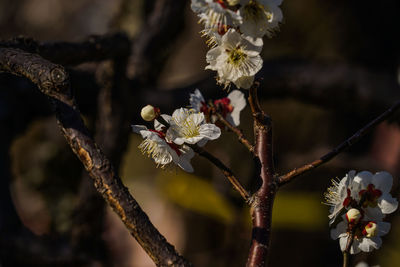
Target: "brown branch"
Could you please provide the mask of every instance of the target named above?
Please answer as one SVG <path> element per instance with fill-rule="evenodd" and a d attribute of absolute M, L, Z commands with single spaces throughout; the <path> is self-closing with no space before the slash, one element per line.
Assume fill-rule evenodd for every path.
<path fill-rule="evenodd" d="M 263 112 L 258 101 L 257 94 L 258 83 L 256 83 L 250 88 L 249 97 L 249 103 L 251 108 L 254 121 L 255 145 L 255 159 L 258 164 L 259 177 L 262 181 L 262 185 L 253 196 L 251 213 L 252 219 L 252 239 L 247 264 L 248 267 L 261 267 L 267 265 L 267 259 L 269 251 L 270 241 L 271 225 L 273 202 L 276 194 L 277 188 L 274 178 L 273 153 L 272 146 L 272 127 L 270 118 Z"/>
<path fill-rule="evenodd" d="M 76 65 L 86 62 L 99 61 L 121 57 L 127 57 L 130 52 L 130 41 L 127 36 L 121 33 L 96 36 L 90 36 L 88 39 L 81 42 L 74 43 L 68 42 L 38 42 L 30 38 L 20 37 L 7 41 L 0 41 L 0 47 L 13 48 L 18 48 L 29 52 L 38 54 L 44 58 L 56 63 L 66 65 Z"/>
<path fill-rule="evenodd" d="M 75 102 L 71 95 L 68 75 L 62 66 L 56 65 L 44 59 L 37 55 L 28 53 L 18 49 L 0 48 L 0 71 L 5 71 L 15 75 L 23 76 L 29 79 L 37 85 L 41 92 L 49 96 L 54 106 L 59 126 L 70 147 L 80 160 L 93 179 L 96 188 L 111 207 L 119 216 L 127 228 L 152 259 L 159 266 L 192 266 L 187 260 L 180 256 L 173 246 L 167 242 L 154 226 L 124 185 L 109 161 L 99 148 L 90 135 L 88 130 L 84 124 Z"/>
<path fill-rule="evenodd" d="M 349 138 L 343 142 L 331 151 L 323 156 L 321 158 L 303 166 L 298 168 L 296 168 L 286 174 L 283 175 L 278 178 L 278 182 L 279 186 L 287 183 L 291 181 L 295 178 L 329 161 L 343 151 L 349 148 L 363 137 L 366 133 L 372 129 L 377 125 L 386 119 L 400 108 L 400 100 L 376 118 L 359 130 L 353 135 Z"/>
<path fill-rule="evenodd" d="M 254 151 L 254 147 L 245 137 L 241 130 L 237 128 L 227 121 L 220 113 L 217 112 L 213 113 L 217 116 L 219 121 L 224 124 L 227 128 L 238 136 L 238 139 L 240 143 L 242 143 L 252 154 Z"/>
<path fill-rule="evenodd" d="M 251 199 L 249 194 L 244 188 L 230 169 L 226 166 L 217 158 L 202 148 L 196 145 L 191 145 L 190 147 L 197 153 L 201 156 L 207 159 L 223 172 L 223 173 L 232 185 L 234 189 L 238 192 L 247 203 L 251 203 Z"/>

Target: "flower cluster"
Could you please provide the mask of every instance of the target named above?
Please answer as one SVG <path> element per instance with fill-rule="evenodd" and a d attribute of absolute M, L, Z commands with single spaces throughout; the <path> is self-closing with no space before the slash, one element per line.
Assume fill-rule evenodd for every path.
<path fill-rule="evenodd" d="M 345 251 L 351 234 L 354 238 L 350 248 L 351 255 L 361 252 L 359 251 L 369 252 L 380 247 L 382 243 L 381 236 L 387 234 L 390 229 L 390 223 L 381 221 L 386 215 L 394 212 L 398 206 L 398 201 L 389 194 L 393 183 L 393 177 L 388 172 L 379 172 L 375 174 L 365 171 L 357 173 L 351 170 L 340 182 L 333 181 L 333 184 L 325 194 L 326 204 L 331 206 L 329 218 L 331 226 L 337 224 L 331 231 L 331 237 L 334 239 L 339 239 L 341 250 Z"/>
<path fill-rule="evenodd" d="M 207 53 L 206 60 L 208 64 L 205 68 L 217 71 L 218 75 L 217 79 L 218 83 L 223 84 L 226 88 L 232 82 L 239 88 L 249 89 L 254 80 L 254 75 L 261 69 L 263 62 L 260 54 L 263 44 L 262 38 L 265 34 L 270 37 L 278 28 L 279 24 L 282 20 L 282 13 L 279 6 L 283 0 L 192 0 L 191 7 L 194 12 L 198 14 L 200 21 L 204 26 L 203 34 L 209 38 L 208 42 L 212 46 L 211 50 Z"/>
<path fill-rule="evenodd" d="M 244 109 L 246 105 L 246 101 L 243 93 L 238 90 L 234 90 L 229 93 L 227 97 L 215 100 L 210 104 L 206 103 L 203 96 L 200 91 L 196 89 L 193 94 L 190 94 L 190 104 L 192 108 L 198 112 L 204 113 L 207 122 L 216 123 L 216 125 L 222 127 L 222 126 L 218 124 L 217 117 L 212 114 L 211 104 L 217 113 L 218 112 L 231 124 L 236 127 L 240 125 L 240 112 Z"/>
<path fill-rule="evenodd" d="M 149 129 L 145 126 L 141 125 L 132 125 L 132 130 L 136 133 L 140 134 L 145 139 L 139 146 L 143 154 L 152 158 L 159 167 L 164 168 L 172 163 L 177 165 L 184 170 L 188 172 L 193 172 L 193 168 L 190 163 L 191 158 L 195 155 L 189 145 L 196 144 L 202 146 L 209 140 L 217 139 L 221 133 L 220 128 L 210 123 L 205 123 L 205 118 L 203 113 L 183 108 L 175 110 L 171 116 L 164 114 L 160 115 L 154 112 L 154 109 L 147 106 L 142 109 L 141 115 L 147 121 L 154 120 L 154 129 Z"/>

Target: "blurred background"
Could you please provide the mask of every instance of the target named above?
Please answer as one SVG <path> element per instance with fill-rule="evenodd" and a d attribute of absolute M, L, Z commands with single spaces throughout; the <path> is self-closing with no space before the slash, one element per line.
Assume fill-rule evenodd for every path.
<path fill-rule="evenodd" d="M 189 103 L 189 93 L 199 88 L 206 97 L 220 97 L 225 93 L 214 81 L 215 73 L 204 71 L 207 46 L 200 36 L 201 26 L 188 1 L 148 0 L 87 0 L 73 1 L 51 0 L 0 0 L 0 39 L 5 40 L 22 35 L 41 42 L 65 41 L 80 42 L 89 36 L 123 31 L 132 41 L 132 51 L 127 70 L 126 90 L 134 95 L 128 103 L 113 95 L 113 111 L 119 108 L 125 119 L 108 130 L 102 127 L 104 75 L 110 62 L 90 62 L 68 67 L 80 108 L 97 141 L 116 166 L 125 184 L 158 229 L 182 254 L 197 266 L 245 266 L 251 234 L 249 210 L 219 171 L 199 156 L 193 159 L 194 174 L 188 174 L 178 169 L 164 171 L 156 168 L 152 160 L 144 157 L 137 147 L 142 140 L 140 136 L 128 133 L 130 124 L 145 124 L 138 116 L 140 108 L 147 104 L 159 105 L 166 114 Z M 282 2 L 284 21 L 274 38 L 264 40 L 264 68 L 257 77 L 263 79 L 260 91 L 263 107 L 273 118 L 275 161 L 277 172 L 281 174 L 318 158 L 340 143 L 399 99 L 400 4 L 398 0 L 375 1 L 293 0 Z M 0 165 L 1 183 L 0 238 L 2 242 L 0 266 L 111 266 L 144 267 L 155 266 L 125 228 L 121 221 L 96 193 L 90 180 L 60 133 L 49 103 L 28 80 L 0 73 L 0 127 L 1 145 Z M 383 123 L 350 149 L 325 165 L 285 186 L 278 192 L 274 208 L 270 266 L 341 266 L 342 259 L 338 242 L 330 239 L 328 223 L 328 207 L 322 204 L 324 192 L 334 178 L 341 178 L 350 170 L 389 171 L 395 178 L 393 194 L 399 198 L 398 181 L 400 174 L 400 132 L 396 116 L 392 121 Z M 206 148 L 231 167 L 246 187 L 254 192 L 256 188 L 252 157 L 230 132 L 224 132 L 221 138 L 208 144 Z M 362 260 L 382 266 L 396 266 L 400 261 L 400 214 L 396 212 L 387 218 L 392 224 L 392 230 L 384 239 L 382 248 L 369 254 L 359 254 L 353 259 L 354 263 Z M 248 106 L 241 115 L 241 126 L 246 136 L 252 140 L 252 122 Z M 161 36 L 156 43 L 151 37 L 152 30 Z M 85 83 L 80 77 L 89 77 L 94 81 Z"/>

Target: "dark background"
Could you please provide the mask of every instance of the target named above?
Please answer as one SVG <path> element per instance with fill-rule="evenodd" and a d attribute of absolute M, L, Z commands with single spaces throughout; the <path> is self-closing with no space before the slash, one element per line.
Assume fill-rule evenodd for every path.
<path fill-rule="evenodd" d="M 340 143 L 400 98 L 399 86 L 400 4 L 398 0 L 376 1 L 293 0 L 282 2 L 284 21 L 274 38 L 264 40 L 264 68 L 257 77 L 263 78 L 261 92 L 263 106 L 273 119 L 276 169 L 280 174 L 318 158 Z M 0 220 L 2 242 L 16 248 L 12 253 L 1 253 L 0 266 L 78 266 L 153 266 L 152 262 L 133 239 L 115 214 L 98 199 L 87 176 L 60 133 L 48 102 L 28 80 L 0 73 L 1 190 L 2 200 Z M 132 134 L 121 138 L 121 150 L 112 150 L 117 156 L 110 155 L 129 189 L 161 233 L 197 266 L 244 266 L 248 252 L 251 227 L 248 210 L 218 170 L 199 157 L 193 158 L 194 176 L 178 170 L 159 171 L 150 159 L 145 158 L 136 147 L 142 142 L 139 136 Z M 381 124 L 348 151 L 309 174 L 282 188 L 275 202 L 271 256 L 271 266 L 340 266 L 342 261 L 338 242 L 329 238 L 328 207 L 321 204 L 324 193 L 332 178 L 341 178 L 350 170 L 389 171 L 394 177 L 394 195 L 400 197 L 397 188 L 400 171 L 400 133 L 396 119 L 391 123 Z M 151 71 L 142 72 L 132 56 L 128 65 L 129 87 L 137 96 L 131 104 L 120 102 L 130 120 L 111 133 L 130 128 L 129 124 L 144 124 L 137 115 L 142 105 L 157 103 L 165 113 L 189 104 L 189 95 L 197 86 L 207 96 L 216 97 L 225 93 L 214 82 L 215 73 L 204 71 L 207 48 L 199 33 L 201 27 L 188 4 L 175 18 L 151 27 L 167 26 L 162 41 L 150 43 L 149 54 L 162 55 L 163 61 L 148 60 Z M 89 35 L 123 31 L 132 39 L 132 48 L 142 40 L 155 1 L 95 0 L 66 1 L 58 0 L 0 0 L 0 38 L 4 40 L 21 35 L 40 41 L 60 41 L 79 42 Z M 97 79 L 107 62 L 91 62 L 70 67 L 73 87 L 81 110 L 92 131 L 99 136 L 102 108 L 98 93 L 102 85 Z M 223 133 L 221 138 L 208 144 L 207 148 L 229 165 L 247 186 L 254 189 L 252 158 L 230 133 Z M 397 212 L 388 218 L 392 223 L 392 230 L 384 240 L 382 248 L 369 254 L 359 254 L 353 261 L 363 260 L 382 266 L 394 266 L 400 262 L 399 217 Z M 247 107 L 241 116 L 243 132 L 251 139 L 252 135 L 250 111 Z M 22 226 L 10 219 L 14 211 L 7 204 L 9 193 Z M 82 209 L 88 218 L 82 222 Z M 83 80 L 79 73 L 85 73 Z"/>

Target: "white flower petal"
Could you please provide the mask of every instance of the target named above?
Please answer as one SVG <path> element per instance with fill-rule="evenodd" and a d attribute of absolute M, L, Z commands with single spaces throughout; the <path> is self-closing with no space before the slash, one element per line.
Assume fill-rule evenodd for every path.
<path fill-rule="evenodd" d="M 377 248 L 377 245 L 372 239 L 364 237 L 365 238 L 362 238 L 360 243 L 359 246 L 360 250 L 364 252 L 370 252 L 375 248 Z"/>
<path fill-rule="evenodd" d="M 204 124 L 200 126 L 199 132 L 201 136 L 206 138 L 210 140 L 214 140 L 220 137 L 221 133 L 221 129 L 215 125 L 213 124 Z"/>
<path fill-rule="evenodd" d="M 354 239 L 353 242 L 352 246 L 350 248 L 350 254 L 356 254 L 360 252 L 361 251 L 359 247 L 360 242 L 358 241 L 360 240 Z M 344 251 L 343 249 L 342 251 Z"/>
<path fill-rule="evenodd" d="M 371 185 L 373 175 L 372 174 L 371 172 L 367 171 L 363 171 L 358 173 L 357 174 L 354 178 L 354 182 L 359 184 L 364 190 L 370 183 Z"/>
<path fill-rule="evenodd" d="M 348 237 L 347 235 L 343 237 L 340 237 L 339 242 L 341 250 L 342 251 L 344 251 L 346 248 Z"/>
<path fill-rule="evenodd" d="M 132 131 L 139 134 L 142 132 L 140 131 L 148 131 L 147 127 L 142 125 L 131 125 Z"/>
<path fill-rule="evenodd" d="M 202 103 L 206 103 L 205 102 L 204 98 L 199 89 L 196 89 L 193 94 L 190 94 L 190 104 L 192 108 L 198 112 L 200 112 L 201 106 L 202 108 Z"/>
<path fill-rule="evenodd" d="M 377 225 L 378 232 L 377 236 L 381 236 L 385 235 L 389 232 L 391 228 L 391 224 L 387 222 L 379 222 L 378 220 Z"/>
<path fill-rule="evenodd" d="M 391 190 L 393 182 L 393 178 L 391 174 L 385 171 L 381 171 L 383 172 L 377 172 L 372 178 L 372 184 L 374 184 L 376 188 L 381 190 L 383 193 L 387 193 Z"/>
<path fill-rule="evenodd" d="M 337 224 L 336 228 L 331 229 L 330 234 L 332 239 L 336 240 L 337 239 L 344 233 L 346 233 L 347 225 L 348 224 L 343 221 L 342 221 Z"/>
<path fill-rule="evenodd" d="M 379 198 L 381 199 L 378 199 L 378 205 L 379 207 L 382 211 L 382 213 L 387 214 L 393 213 L 398 207 L 398 203 L 397 199 L 393 198 L 390 194 L 384 194 L 384 195 Z"/>

